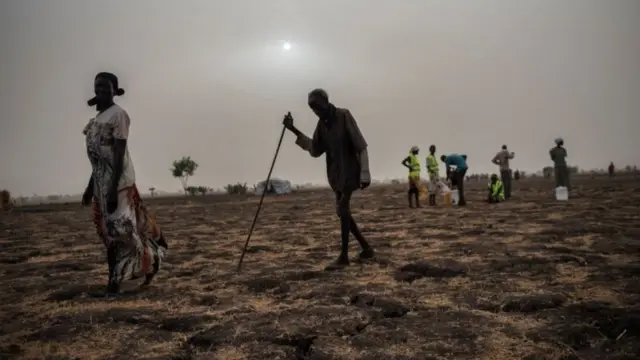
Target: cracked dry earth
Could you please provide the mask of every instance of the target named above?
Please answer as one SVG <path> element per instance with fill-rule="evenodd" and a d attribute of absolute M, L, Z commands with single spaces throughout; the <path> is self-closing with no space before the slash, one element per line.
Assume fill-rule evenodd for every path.
<path fill-rule="evenodd" d="M 355 196 L 353 214 L 378 252 L 377 259 L 336 272 L 323 272 L 324 266 L 338 254 L 338 231 L 331 196 L 325 189 L 267 198 L 240 275 L 233 273 L 259 198 L 255 197 L 204 197 L 153 199 L 148 203 L 166 232 L 170 247 L 166 265 L 150 288 L 138 291 L 135 280 L 126 285 L 123 294 L 105 297 L 106 263 L 102 246 L 94 234 L 88 209 L 75 204 L 17 209 L 0 217 L 0 359 L 288 359 L 485 359 L 502 360 L 637 359 L 640 352 L 639 264 L 640 236 L 640 186 L 638 175 L 614 178 L 574 178 L 576 197 L 566 204 L 552 201 L 549 181 L 526 180 L 516 183 L 513 202 L 492 206 L 480 202 L 485 193 L 478 182 L 470 191 L 468 208 L 407 208 L 404 186 L 372 188 Z M 351 256 L 358 254 L 354 240 Z"/>

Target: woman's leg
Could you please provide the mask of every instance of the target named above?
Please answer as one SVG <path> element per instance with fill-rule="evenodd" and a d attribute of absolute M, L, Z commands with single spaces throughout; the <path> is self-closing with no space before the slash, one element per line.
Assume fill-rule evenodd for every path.
<path fill-rule="evenodd" d="M 117 255 L 118 250 L 116 241 L 111 241 L 108 236 L 106 220 L 101 209 L 101 202 L 95 197 L 92 204 L 93 216 L 93 222 L 98 236 L 106 247 L 107 253 L 108 277 L 107 292 L 116 293 L 119 289 L 120 281 L 118 281 L 117 271 L 116 269 L 118 260 Z"/>
<path fill-rule="evenodd" d="M 168 245 L 155 219 L 148 210 L 142 200 L 135 185 L 130 191 L 129 196 L 135 210 L 137 236 L 144 250 L 141 257 L 140 271 L 145 275 L 145 281 L 143 285 L 149 285 L 155 276 L 159 271 L 163 260 L 168 249 Z"/>

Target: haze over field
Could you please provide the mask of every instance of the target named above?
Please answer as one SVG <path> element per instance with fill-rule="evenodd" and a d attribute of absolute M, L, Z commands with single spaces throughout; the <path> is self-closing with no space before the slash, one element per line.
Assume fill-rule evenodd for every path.
<path fill-rule="evenodd" d="M 640 162 L 640 40 L 640 2 L 636 0 L 518 0 L 435 1 L 329 0 L 323 2 L 283 0 L 185 1 L 5 0 L 0 5 L 0 186 L 16 194 L 82 193 L 90 172 L 81 130 L 94 113 L 85 103 L 92 94 L 93 76 L 100 71 L 114 71 L 127 93 L 117 101 L 129 112 L 132 120 L 130 147 L 140 188 L 179 189 L 180 183 L 168 172 L 172 161 L 188 154 L 201 164 L 190 184 L 219 187 L 239 181 L 254 184 L 266 175 L 281 127 L 281 116 L 291 109 L 298 126 L 310 135 L 317 121 L 306 105 L 306 92 L 315 87 L 326 88 L 334 104 L 351 109 L 369 143 L 372 177 L 380 179 L 406 176 L 406 169 L 399 164 L 413 144 L 425 151 L 434 142 L 440 153 L 459 152 L 469 154 L 470 172 L 494 172 L 490 160 L 504 142 L 516 153 L 514 167 L 536 171 L 549 164 L 548 152 L 555 136 L 564 136 L 571 164 L 586 168 L 604 168 L 612 159 L 619 167 Z M 324 161 L 311 159 L 293 144 L 293 135 L 287 135 L 274 173 L 295 183 L 326 183 Z M 291 50 L 284 51 L 283 42 L 291 41 Z"/>

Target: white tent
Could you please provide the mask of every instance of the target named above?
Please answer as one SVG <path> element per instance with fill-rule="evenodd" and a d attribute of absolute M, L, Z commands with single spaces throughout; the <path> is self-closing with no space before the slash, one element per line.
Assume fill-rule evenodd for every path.
<path fill-rule="evenodd" d="M 291 184 L 288 180 L 284 180 L 275 178 L 271 178 L 269 182 L 269 186 L 267 188 L 267 194 L 272 194 L 281 195 L 291 193 L 292 189 L 291 188 Z M 260 181 L 256 186 L 254 194 L 258 196 L 261 196 L 263 192 L 265 187 L 266 181 Z"/>

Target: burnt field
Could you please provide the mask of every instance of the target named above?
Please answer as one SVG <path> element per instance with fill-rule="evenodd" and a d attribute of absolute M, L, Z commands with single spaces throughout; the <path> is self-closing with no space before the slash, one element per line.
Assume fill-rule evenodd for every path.
<path fill-rule="evenodd" d="M 483 359 L 502 360 L 637 359 L 640 354 L 640 176 L 627 175 L 611 180 L 605 177 L 575 177 L 573 198 L 567 203 L 553 202 L 550 182 L 541 179 L 516 182 L 512 202 L 496 205 L 483 204 L 485 193 L 480 183 L 470 190 L 468 208 L 432 207 L 409 210 L 404 186 L 374 187 L 354 196 L 354 216 L 378 253 L 377 258 L 333 273 L 322 269 L 338 255 L 339 235 L 332 197 L 325 189 L 267 198 L 240 275 L 234 271 L 258 201 L 258 197 L 190 197 L 147 200 L 170 244 L 165 265 L 150 288 L 139 290 L 136 281 L 128 282 L 119 296 L 105 296 L 107 269 L 105 252 L 91 225 L 91 210 L 76 204 L 17 208 L 0 216 L 0 359 L 372 359 Z M 357 241 L 352 240 L 352 259 L 358 254 Z"/>

